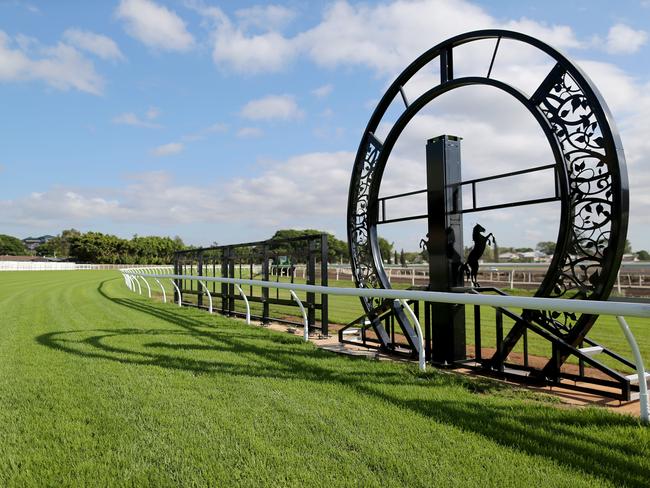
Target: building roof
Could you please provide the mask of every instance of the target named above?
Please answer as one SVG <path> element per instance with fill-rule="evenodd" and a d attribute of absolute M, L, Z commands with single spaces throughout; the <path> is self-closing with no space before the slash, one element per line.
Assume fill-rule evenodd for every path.
<path fill-rule="evenodd" d="M 56 236 L 48 235 L 42 235 L 44 236 L 36 237 L 28 237 L 24 239 L 23 238 L 23 242 L 28 241 L 38 241 L 38 242 L 42 241 L 46 241 L 54 238 Z"/>
<path fill-rule="evenodd" d="M 0 255 L 0 261 L 24 262 L 44 262 L 49 261 L 45 258 L 40 256 L 27 256 L 23 255 L 19 256 L 7 255 Z"/>

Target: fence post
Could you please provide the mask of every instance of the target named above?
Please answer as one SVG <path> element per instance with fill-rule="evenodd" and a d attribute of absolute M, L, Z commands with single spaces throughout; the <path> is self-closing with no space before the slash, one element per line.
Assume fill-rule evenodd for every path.
<path fill-rule="evenodd" d="M 635 363 L 639 385 L 640 414 L 641 420 L 644 424 L 650 423 L 650 412 L 648 402 L 648 396 L 646 372 L 642 357 L 636 341 L 624 317 L 620 316 L 616 316 L 617 320 L 621 329 L 622 329 L 635 358 Z"/>
<path fill-rule="evenodd" d="M 175 280 L 171 280 L 173 285 L 175 289 L 174 294 L 174 300 L 178 302 L 180 306 L 182 302 L 182 293 L 180 288 L 182 284 L 181 280 L 177 279 Z M 177 253 L 174 259 L 174 275 L 180 275 L 182 274 L 181 270 L 180 257 Z"/>
<path fill-rule="evenodd" d="M 316 243 L 312 238 L 308 242 L 307 282 L 310 285 L 315 285 L 315 264 L 316 258 Z M 315 322 L 315 294 L 312 292 L 307 292 L 306 296 L 308 321 L 309 326 L 314 326 Z"/>
<path fill-rule="evenodd" d="M 199 250 L 197 258 L 197 275 L 199 276 L 203 276 L 203 252 Z M 197 291 L 199 292 L 197 295 L 197 306 L 200 308 L 203 304 L 203 290 L 199 289 L 199 287 L 197 287 Z M 200 282 L 202 286 L 202 282 L 198 281 Z"/>
<path fill-rule="evenodd" d="M 234 248 L 230 247 L 228 255 L 228 277 L 234 279 L 235 275 L 235 255 Z M 228 293 L 229 301 L 228 308 L 231 314 L 235 312 L 235 288 L 234 284 L 228 284 Z"/>
<path fill-rule="evenodd" d="M 267 286 L 262 289 L 263 310 L 262 317 L 262 323 L 265 324 L 269 322 L 270 309 L 268 301 L 269 297 L 269 290 Z M 269 249 L 268 244 L 264 244 L 263 249 L 262 277 L 263 281 L 269 281 Z"/>
<path fill-rule="evenodd" d="M 225 283 L 221 283 L 221 313 L 225 315 L 227 311 L 227 306 L 228 298 L 227 300 L 228 290 L 228 285 Z M 223 248 L 221 256 L 221 277 L 228 277 L 228 264 L 227 266 L 228 258 L 228 248 Z"/>
<path fill-rule="evenodd" d="M 290 290 L 290 294 L 294 300 L 298 305 L 301 311 L 303 318 L 303 327 L 304 325 L 303 337 L 305 342 L 309 342 L 309 323 L 308 318 L 303 305 L 293 290 Z"/>
<path fill-rule="evenodd" d="M 170 281 L 174 287 L 176 291 L 175 292 L 175 296 L 179 297 L 178 298 L 178 306 L 180 307 L 182 306 L 181 299 L 181 292 L 178 286 L 174 280 L 172 279 L 170 279 Z"/>
<path fill-rule="evenodd" d="M 328 286 L 328 255 L 329 251 L 328 244 L 327 235 L 323 234 L 321 237 L 321 286 Z M 328 337 L 328 327 L 329 323 L 328 314 L 328 294 L 321 294 L 321 334 Z"/>
<path fill-rule="evenodd" d="M 160 281 L 156 278 L 154 278 L 156 282 L 157 282 L 161 289 L 163 297 L 163 303 L 166 303 L 166 293 L 164 287 Z"/>

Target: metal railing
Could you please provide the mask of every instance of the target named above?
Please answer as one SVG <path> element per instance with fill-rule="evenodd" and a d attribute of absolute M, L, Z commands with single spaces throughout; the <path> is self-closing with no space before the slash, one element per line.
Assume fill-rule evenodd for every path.
<path fill-rule="evenodd" d="M 72 262 L 38 261 L 14 261 L 8 260 L 6 261 L 0 261 L 0 271 L 60 271 L 83 270 L 109 270 L 134 267 L 134 265 L 116 264 L 83 264 Z"/>
<path fill-rule="evenodd" d="M 144 281 L 149 298 L 152 290 L 145 278 L 155 279 L 163 289 L 160 279 L 169 279 L 176 289 L 179 307 L 181 305 L 180 292 L 174 280 L 196 280 L 207 290 L 206 282 L 224 283 L 239 286 L 244 285 L 289 290 L 294 300 L 299 304 L 304 322 L 304 339 L 308 341 L 309 333 L 306 312 L 295 292 L 300 291 L 341 296 L 350 296 L 398 300 L 412 321 L 418 336 L 417 349 L 420 369 L 425 370 L 424 342 L 420 323 L 406 301 L 411 300 L 439 303 L 486 306 L 501 308 L 511 307 L 532 310 L 615 316 L 634 355 L 639 384 L 640 416 L 644 423 L 650 423 L 650 413 L 648 401 L 647 379 L 650 375 L 646 372 L 637 342 L 624 317 L 650 318 L 650 304 L 637 303 L 613 302 L 532 297 L 468 294 L 411 290 L 354 288 L 345 288 L 244 279 L 204 276 L 182 275 L 160 272 L 171 269 L 167 267 L 149 267 L 147 268 L 128 268 L 120 270 L 129 289 L 142 295 L 142 289 L 139 279 Z M 250 306 L 246 299 L 247 321 L 250 325 Z M 210 298 L 210 312 L 212 312 L 210 292 L 207 293 Z M 167 297 L 163 292 L 163 302 Z"/>

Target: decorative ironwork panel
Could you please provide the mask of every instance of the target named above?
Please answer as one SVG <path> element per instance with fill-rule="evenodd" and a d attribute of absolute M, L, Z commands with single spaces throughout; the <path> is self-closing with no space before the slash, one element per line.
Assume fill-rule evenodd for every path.
<path fill-rule="evenodd" d="M 354 169 L 353 183 L 351 187 L 349 221 L 348 225 L 351 254 L 351 261 L 357 286 L 361 288 L 382 288 L 374 262 L 370 236 L 369 215 L 371 193 L 370 191 L 375 175 L 376 165 L 383 146 L 372 134 L 368 134 L 365 157 L 362 161 L 358 161 Z M 380 304 L 382 300 L 371 298 L 362 298 L 363 305 L 368 312 Z"/>
<path fill-rule="evenodd" d="M 588 299 L 599 291 L 609 247 L 614 189 L 610 170 L 611 156 L 605 148 L 614 146 L 612 142 L 606 143 L 599 120 L 594 111 L 593 103 L 576 81 L 566 70 L 561 70 L 557 65 L 546 84 L 547 92 L 543 97 L 536 97 L 538 105 L 547 118 L 560 143 L 569 182 L 569 244 L 560 266 L 560 273 L 549 296 Z M 549 323 L 568 331 L 575 325 L 577 318 L 575 314 L 563 314 L 561 322 L 559 313 L 551 313 L 545 316 Z"/>

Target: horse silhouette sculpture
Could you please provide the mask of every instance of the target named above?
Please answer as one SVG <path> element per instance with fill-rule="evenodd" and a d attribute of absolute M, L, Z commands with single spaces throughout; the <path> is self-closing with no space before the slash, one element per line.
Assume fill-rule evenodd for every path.
<path fill-rule="evenodd" d="M 480 285 L 477 281 L 477 277 L 479 266 L 479 261 L 485 252 L 486 246 L 491 244 L 490 238 L 492 238 L 492 242 L 496 244 L 493 234 L 491 233 L 486 236 L 481 234 L 487 230 L 477 223 L 473 228 L 472 237 L 474 245 L 468 256 L 467 261 L 459 266 L 460 271 L 465 273 L 467 277 L 471 282 L 474 287 L 480 287 Z"/>

